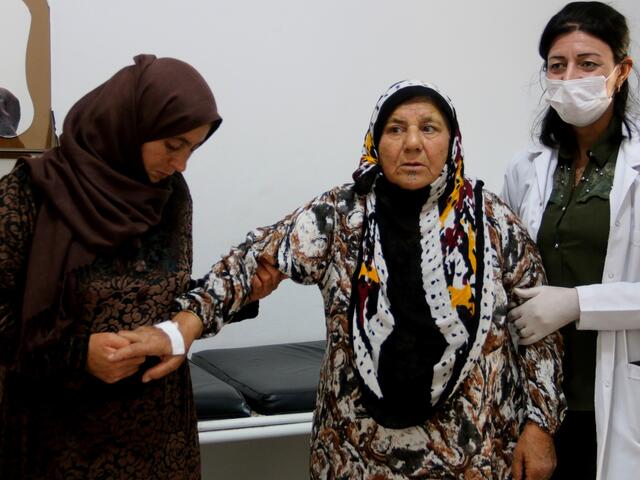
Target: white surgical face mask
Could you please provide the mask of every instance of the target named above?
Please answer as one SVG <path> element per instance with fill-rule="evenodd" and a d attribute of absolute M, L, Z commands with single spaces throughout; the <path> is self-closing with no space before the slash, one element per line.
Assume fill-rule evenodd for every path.
<path fill-rule="evenodd" d="M 567 80 L 560 80 L 546 79 L 547 87 L 545 94 L 545 100 L 558 114 L 563 121 L 572 125 L 579 127 L 590 125 L 600 118 L 612 101 L 612 97 L 607 94 L 607 81 L 615 71 L 615 67 L 608 77 L 596 76 Z"/>

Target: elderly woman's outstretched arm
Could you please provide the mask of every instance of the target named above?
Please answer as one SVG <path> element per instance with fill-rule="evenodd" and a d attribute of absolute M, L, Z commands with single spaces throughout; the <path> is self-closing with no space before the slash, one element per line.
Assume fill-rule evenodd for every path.
<path fill-rule="evenodd" d="M 187 352 L 192 342 L 201 336 L 214 335 L 226 324 L 247 318 L 237 314 L 249 304 L 265 296 L 275 289 L 282 278 L 288 277 L 298 283 L 309 284 L 322 284 L 332 258 L 331 251 L 335 223 L 337 219 L 336 210 L 341 202 L 340 193 L 345 190 L 338 188 L 321 195 L 275 224 L 254 230 L 248 234 L 245 242 L 235 247 L 216 264 L 204 278 L 197 282 L 198 286 L 176 300 L 181 311 L 174 317 L 184 338 Z M 171 356 L 171 345 L 163 332 L 150 327 L 141 327 L 140 332 L 130 333 L 121 332 L 132 344 L 119 350 L 112 359 L 118 360 L 139 355 L 160 355 L 164 360 L 144 374 L 143 381 L 161 378 L 177 368 L 184 359 Z M 145 339 L 134 335 L 141 334 L 154 337 Z"/>
<path fill-rule="evenodd" d="M 234 315 L 252 299 L 252 280 L 260 262 L 273 265 L 284 275 L 298 283 L 309 284 L 321 283 L 331 259 L 330 254 L 335 221 L 335 191 L 330 191 L 318 197 L 275 224 L 254 230 L 248 234 L 245 242 L 234 248 L 216 264 L 204 278 L 201 286 L 189 292 L 177 300 L 183 310 L 192 311 L 203 320 L 205 335 L 217 333 L 223 325 L 234 321 Z"/>

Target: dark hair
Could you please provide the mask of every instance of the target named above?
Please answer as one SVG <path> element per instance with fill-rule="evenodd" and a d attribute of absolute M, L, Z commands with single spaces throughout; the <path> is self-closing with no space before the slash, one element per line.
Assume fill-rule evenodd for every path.
<path fill-rule="evenodd" d="M 581 31 L 596 37 L 606 43 L 612 49 L 614 61 L 619 64 L 628 54 L 630 41 L 629 30 L 626 18 L 611 6 L 597 1 L 569 3 L 551 18 L 547 24 L 540 39 L 539 48 L 539 53 L 544 62 L 544 72 L 547 68 L 547 56 L 552 45 L 558 36 L 575 31 Z M 574 142 L 574 136 L 572 127 L 563 121 L 553 108 L 548 108 L 541 122 L 540 134 L 539 138 L 542 143 L 550 147 L 556 147 L 567 142 Z M 629 95 L 629 82 L 625 81 L 618 92 L 614 96 L 614 116 L 618 117 L 623 122 L 630 134 L 630 125 L 626 118 L 627 102 Z"/>

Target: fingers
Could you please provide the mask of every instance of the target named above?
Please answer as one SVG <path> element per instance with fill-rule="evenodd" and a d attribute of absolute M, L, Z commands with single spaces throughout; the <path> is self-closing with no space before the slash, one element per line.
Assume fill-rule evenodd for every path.
<path fill-rule="evenodd" d="M 141 336 L 137 333 L 134 331 L 123 330 L 119 331 L 117 335 L 122 338 L 126 339 L 128 344 L 132 342 L 141 342 L 142 340 Z"/>
<path fill-rule="evenodd" d="M 514 322 L 514 324 L 516 327 L 518 335 L 520 338 L 519 344 L 524 345 L 528 345 L 536 342 L 541 339 L 544 335 L 541 329 L 527 323 L 524 319 L 521 318 Z"/>
<path fill-rule="evenodd" d="M 534 333 L 532 330 L 525 326 L 525 327 L 517 329 L 519 337 L 522 339 L 526 339 L 532 336 Z"/>
<path fill-rule="evenodd" d="M 168 356 L 155 366 L 146 371 L 143 375 L 142 380 L 144 383 L 161 378 L 174 371 L 185 361 L 186 357 L 185 355 L 179 355 L 175 356 Z"/>
<path fill-rule="evenodd" d="M 538 335 L 531 335 L 525 338 L 521 337 L 518 343 L 521 345 L 525 346 L 533 344 L 537 342 L 543 338 L 542 336 Z"/>
<path fill-rule="evenodd" d="M 130 343 L 127 339 L 120 337 L 117 334 L 106 332 L 90 334 L 85 368 L 88 372 L 104 382 L 113 383 L 123 378 L 131 371 L 136 371 L 139 364 L 139 359 L 132 359 L 125 363 L 112 363 L 109 359 L 110 355 L 119 348 L 125 348 Z"/>
<path fill-rule="evenodd" d="M 507 312 L 507 319 L 508 321 L 513 323 L 521 317 L 521 312 L 520 307 L 515 307 L 517 308 L 513 308 Z"/>
<path fill-rule="evenodd" d="M 251 294 L 249 297 L 249 301 L 256 301 L 267 296 L 275 290 L 283 279 L 286 278 L 281 272 L 271 264 L 264 261 L 260 260 L 257 266 L 256 271 L 251 281 Z"/>
<path fill-rule="evenodd" d="M 251 291 L 254 292 L 261 291 L 263 288 L 263 284 L 259 274 L 256 274 L 251 280 Z"/>
<path fill-rule="evenodd" d="M 130 341 L 133 342 L 110 355 L 109 359 L 113 361 L 119 361 L 140 356 L 162 356 L 171 354 L 171 342 L 167 334 L 159 328 L 151 327 L 141 327 L 133 331 L 122 331 L 117 334 Z"/>
<path fill-rule="evenodd" d="M 152 352 L 154 351 L 153 346 L 147 343 L 141 342 L 129 344 L 125 347 L 119 349 L 109 355 L 109 360 L 113 362 L 118 362 L 122 361 L 136 357 L 144 357 L 152 355 L 156 355 Z"/>
<path fill-rule="evenodd" d="M 128 358 L 124 360 L 115 362 L 114 361 L 114 365 L 116 365 L 120 368 L 129 368 L 129 367 L 137 369 L 147 358 L 144 356 L 135 356 L 137 357 Z"/>
<path fill-rule="evenodd" d="M 100 368 L 97 368 L 90 372 L 105 383 L 112 384 L 129 377 L 138 371 L 140 363 L 136 362 L 136 363 L 104 365 Z"/>
<path fill-rule="evenodd" d="M 86 368 L 88 372 L 106 383 L 113 384 L 136 373 L 141 365 L 145 361 L 147 356 L 165 356 L 171 352 L 171 346 L 169 338 L 162 330 L 151 327 L 141 327 L 133 331 L 122 331 L 117 334 L 111 333 L 98 333 L 90 336 Z M 153 378 L 159 378 L 174 370 L 182 363 L 183 359 L 176 363 L 172 362 L 155 372 L 151 370 Z"/>
<path fill-rule="evenodd" d="M 259 265 L 264 268 L 264 273 L 268 274 L 270 278 L 274 278 L 278 283 L 283 279 L 285 278 L 285 275 L 280 272 L 276 267 L 271 264 L 267 263 L 260 263 Z"/>
<path fill-rule="evenodd" d="M 521 434 L 514 452 L 514 465 L 511 470 L 515 472 L 516 464 L 522 468 L 521 477 L 525 477 L 528 480 L 547 480 L 551 477 L 556 465 L 556 455 L 552 436 L 533 422 L 527 422 Z M 516 461 L 518 451 L 521 452 L 520 460 Z"/>
<path fill-rule="evenodd" d="M 533 287 L 531 288 L 514 288 L 513 293 L 522 299 L 529 299 L 534 297 L 538 295 L 541 291 L 543 287 Z"/>
<path fill-rule="evenodd" d="M 96 334 L 95 338 L 99 340 L 99 345 L 104 348 L 108 348 L 117 349 L 124 347 L 130 344 L 129 340 L 115 333 L 107 332 Z"/>
<path fill-rule="evenodd" d="M 257 268 L 256 271 L 255 275 L 257 278 L 261 283 L 265 283 L 269 282 L 271 275 L 269 268 L 270 266 L 267 264 L 259 263 Z"/>
<path fill-rule="evenodd" d="M 513 322 L 517 330 L 520 337 L 525 338 L 530 336 L 535 333 L 535 329 L 522 317 Z"/>
<path fill-rule="evenodd" d="M 259 263 L 254 277 L 255 280 L 261 284 L 259 285 L 267 291 L 271 291 L 276 288 L 284 276 L 273 266 L 265 263 Z"/>

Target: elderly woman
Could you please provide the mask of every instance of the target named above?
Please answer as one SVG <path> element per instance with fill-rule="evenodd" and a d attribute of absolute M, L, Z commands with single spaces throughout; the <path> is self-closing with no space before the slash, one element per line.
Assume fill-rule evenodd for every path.
<path fill-rule="evenodd" d="M 274 225 L 251 232 L 247 240 L 211 269 L 202 286 L 178 299 L 183 311 L 174 319 L 196 323 L 207 333 L 216 333 L 252 294 L 248 281 L 260 260 L 272 264 L 296 282 L 318 285 L 324 298 L 327 330 L 327 349 L 321 373 L 312 437 L 311 478 L 359 479 L 444 478 L 504 479 L 525 467 L 528 479 L 547 478 L 553 468 L 553 434 L 559 425 L 564 407 L 560 384 L 560 337 L 556 334 L 518 351 L 504 314 L 513 288 L 538 285 L 544 278 L 536 248 L 514 215 L 501 201 L 464 176 L 461 138 L 453 105 L 437 88 L 414 80 L 395 83 L 376 105 L 366 138 L 361 166 L 354 175 L 356 183 L 334 188 Z M 137 343 L 121 351 L 136 352 Z"/>
<path fill-rule="evenodd" d="M 0 183 L 0 478 L 87 479 L 91 478 L 190 479 L 200 478 L 196 420 L 188 368 L 184 364 L 172 374 L 154 383 L 141 383 L 138 371 L 145 356 L 114 362 L 108 356 L 130 342 L 116 332 L 154 324 L 172 316 L 172 299 L 188 290 L 191 266 L 191 198 L 182 174 L 190 155 L 217 129 L 221 121 L 210 87 L 196 70 L 180 60 L 143 55 L 73 105 L 65 121 L 60 146 L 36 158 L 23 159 Z M 175 339 L 174 325 L 161 325 Z M 156 360 L 150 358 L 143 371 Z"/>
<path fill-rule="evenodd" d="M 538 134 L 538 142 L 517 155 L 507 169 L 502 197 L 520 216 L 539 246 L 550 285 L 517 292 L 527 302 L 509 312 L 510 318 L 519 326 L 523 344 L 533 343 L 551 332 L 561 331 L 565 346 L 564 369 L 568 409 L 566 420 L 557 434 L 558 464 L 557 478 L 605 479 L 610 480 L 637 478 L 640 467 L 640 292 L 640 175 L 640 125 L 637 108 L 628 79 L 633 70 L 633 61 L 629 55 L 630 33 L 625 17 L 609 5 L 599 2 L 571 2 L 549 20 L 540 38 L 539 49 L 546 81 L 545 97 L 547 104 Z"/>

